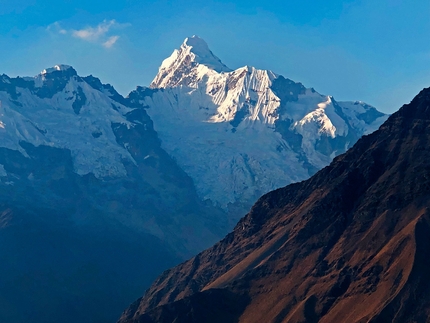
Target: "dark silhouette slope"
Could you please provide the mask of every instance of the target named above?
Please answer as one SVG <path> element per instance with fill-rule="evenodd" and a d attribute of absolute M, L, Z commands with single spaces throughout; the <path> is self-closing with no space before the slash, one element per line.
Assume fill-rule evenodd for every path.
<path fill-rule="evenodd" d="M 376 132 L 359 140 L 353 148 L 308 180 L 279 189 L 263 196 L 225 239 L 186 262 L 162 274 L 142 298 L 128 308 L 120 319 L 120 323 L 143 322 L 265 322 L 270 323 L 299 322 L 426 322 L 430 316 L 430 213 L 430 88 L 424 90 L 410 103 L 391 116 Z M 219 310 L 221 303 L 231 304 L 231 309 L 224 307 Z M 231 314 L 228 320 L 223 320 L 227 312 Z"/>

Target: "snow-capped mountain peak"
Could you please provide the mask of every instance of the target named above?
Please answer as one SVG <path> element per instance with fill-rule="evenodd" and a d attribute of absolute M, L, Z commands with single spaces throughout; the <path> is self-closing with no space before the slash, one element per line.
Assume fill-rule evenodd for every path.
<path fill-rule="evenodd" d="M 43 75 L 49 74 L 58 71 L 65 71 L 72 70 L 76 72 L 72 66 L 63 64 L 58 64 L 53 67 L 42 70 L 40 74 Z"/>
<path fill-rule="evenodd" d="M 203 40 L 195 36 L 188 39 L 164 61 L 151 85 L 155 89 L 162 87 L 163 91 L 147 91 L 142 94 L 136 93 L 141 103 L 148 107 L 147 111 L 162 142 L 163 147 L 193 179 L 200 197 L 209 200 L 226 209 L 239 203 L 249 206 L 262 194 L 295 181 L 303 180 L 330 163 L 333 158 L 352 146 L 361 136 L 377 129 L 388 116 L 361 102 L 337 102 L 333 97 L 321 94 L 310 88 L 268 70 L 262 70 L 248 65 L 230 71 L 209 49 Z"/>
<path fill-rule="evenodd" d="M 233 71 L 222 63 L 220 59 L 212 53 L 205 41 L 197 36 L 191 36 L 193 37 L 186 38 L 179 49 L 174 50 L 170 57 L 169 57 L 163 61 L 156 76 L 150 86 L 153 88 L 164 88 L 187 84 L 194 78 L 196 78 L 197 74 L 201 74 L 203 68 L 205 73 L 210 72 L 220 73 Z"/>
<path fill-rule="evenodd" d="M 52 94 L 57 91 L 65 85 L 70 79 L 74 77 L 78 77 L 77 71 L 73 67 L 69 65 L 59 64 L 52 67 L 47 68 L 41 71 L 40 73 L 33 77 L 24 77 L 23 79 L 29 83 L 30 87 L 33 82 L 35 88 L 41 88 L 47 85 L 47 89 L 49 93 L 53 90 Z M 45 83 L 49 80 L 48 84 Z"/>

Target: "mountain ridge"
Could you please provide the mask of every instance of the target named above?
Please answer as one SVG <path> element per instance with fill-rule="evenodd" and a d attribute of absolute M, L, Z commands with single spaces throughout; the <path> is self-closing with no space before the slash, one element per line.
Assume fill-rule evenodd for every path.
<path fill-rule="evenodd" d="M 186 262 L 163 273 L 146 293 L 124 313 L 119 322 L 123 323 L 182 322 L 215 322 L 226 313 L 217 315 L 212 305 L 229 300 L 233 304 L 232 315 L 225 322 L 353 322 L 425 322 L 429 314 L 430 295 L 427 288 L 430 284 L 426 270 L 430 264 L 427 256 L 429 249 L 428 238 L 430 223 L 428 198 L 430 194 L 429 157 L 428 144 L 430 140 L 430 88 L 422 90 L 413 100 L 391 116 L 377 131 L 362 138 L 347 152 L 335 158 L 333 162 L 309 179 L 271 192 L 261 197 L 251 210 L 223 240 Z"/>

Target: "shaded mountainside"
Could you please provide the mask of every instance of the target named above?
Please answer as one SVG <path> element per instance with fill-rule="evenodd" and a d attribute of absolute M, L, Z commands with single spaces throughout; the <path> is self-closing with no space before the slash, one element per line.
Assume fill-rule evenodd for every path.
<path fill-rule="evenodd" d="M 0 76 L 0 260 L 0 321 L 9 323 L 70 322 L 112 322 L 131 301 L 137 298 L 159 273 L 217 241 L 225 232 L 222 219 L 223 212 L 205 204 L 198 197 L 191 179 L 161 147 L 161 143 L 149 117 L 143 108 L 118 94 L 113 88 L 92 76 L 80 77 L 72 67 L 59 65 L 32 78 Z"/>
<path fill-rule="evenodd" d="M 430 279 L 428 273 L 430 266 L 430 136 L 430 88 L 424 90 L 410 103 L 391 116 L 375 133 L 365 136 L 351 149 L 308 180 L 271 192 L 260 198 L 251 210 L 223 240 L 186 262 L 163 273 L 154 283 L 144 296 L 128 308 L 120 319 L 120 323 L 185 322 L 266 322 L 270 323 L 295 322 L 427 322 L 430 315 Z M 228 303 L 233 308 L 218 311 L 219 304 Z"/>
<path fill-rule="evenodd" d="M 100 223 L 92 226 L 78 226 L 70 220 L 70 210 L 46 208 L 28 204 L 0 203 L 0 255 L 2 262 L 0 269 L 0 322 L 54 323 L 59 322 L 79 322 L 112 322 L 129 302 L 125 301 L 135 298 L 144 287 L 149 285 L 153 277 L 157 276 L 162 269 L 175 264 L 179 260 L 165 243 L 148 234 L 138 234 L 117 224 L 102 220 L 103 215 L 91 209 L 86 209 L 86 216 L 100 217 Z"/>

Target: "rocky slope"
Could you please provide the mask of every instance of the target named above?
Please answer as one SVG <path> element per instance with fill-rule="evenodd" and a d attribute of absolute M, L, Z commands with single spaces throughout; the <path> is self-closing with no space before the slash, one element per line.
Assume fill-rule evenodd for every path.
<path fill-rule="evenodd" d="M 120 319 L 120 323 L 173 322 L 266 322 L 271 323 L 290 322 L 427 322 L 430 315 L 430 281 L 428 273 L 430 266 L 430 149 L 430 88 L 424 90 L 409 104 L 404 106 L 384 123 L 379 130 L 362 138 L 347 152 L 309 179 L 271 192 L 260 198 L 250 211 L 222 241 L 188 261 L 162 274 L 141 299 L 130 306 Z"/>
<path fill-rule="evenodd" d="M 229 212 L 233 226 L 261 195 L 269 191 L 306 178 L 330 163 L 333 157 L 344 152 L 362 136 L 377 129 L 388 117 L 363 102 L 337 102 L 333 97 L 322 95 L 314 90 L 267 70 L 261 70 L 248 66 L 233 70 L 225 66 L 210 50 L 204 40 L 195 36 L 186 39 L 179 49 L 163 62 L 149 89 L 140 87 L 129 96 L 147 107 L 147 112 L 154 122 L 154 127 L 162 141 L 162 146 L 192 178 L 201 199 L 207 200 Z"/>
<path fill-rule="evenodd" d="M 122 97 L 109 85 L 102 84 L 95 76 L 80 77 L 72 67 L 61 65 L 44 71 L 33 78 L 11 78 L 5 75 L 0 77 L 0 236 L 0 255 L 3 264 L 0 269 L 0 322 L 98 322 L 113 321 L 127 303 L 139 296 L 140 292 L 163 270 L 216 241 L 226 231 L 222 212 L 200 201 L 190 178 L 160 146 L 160 141 L 145 110 Z"/>

